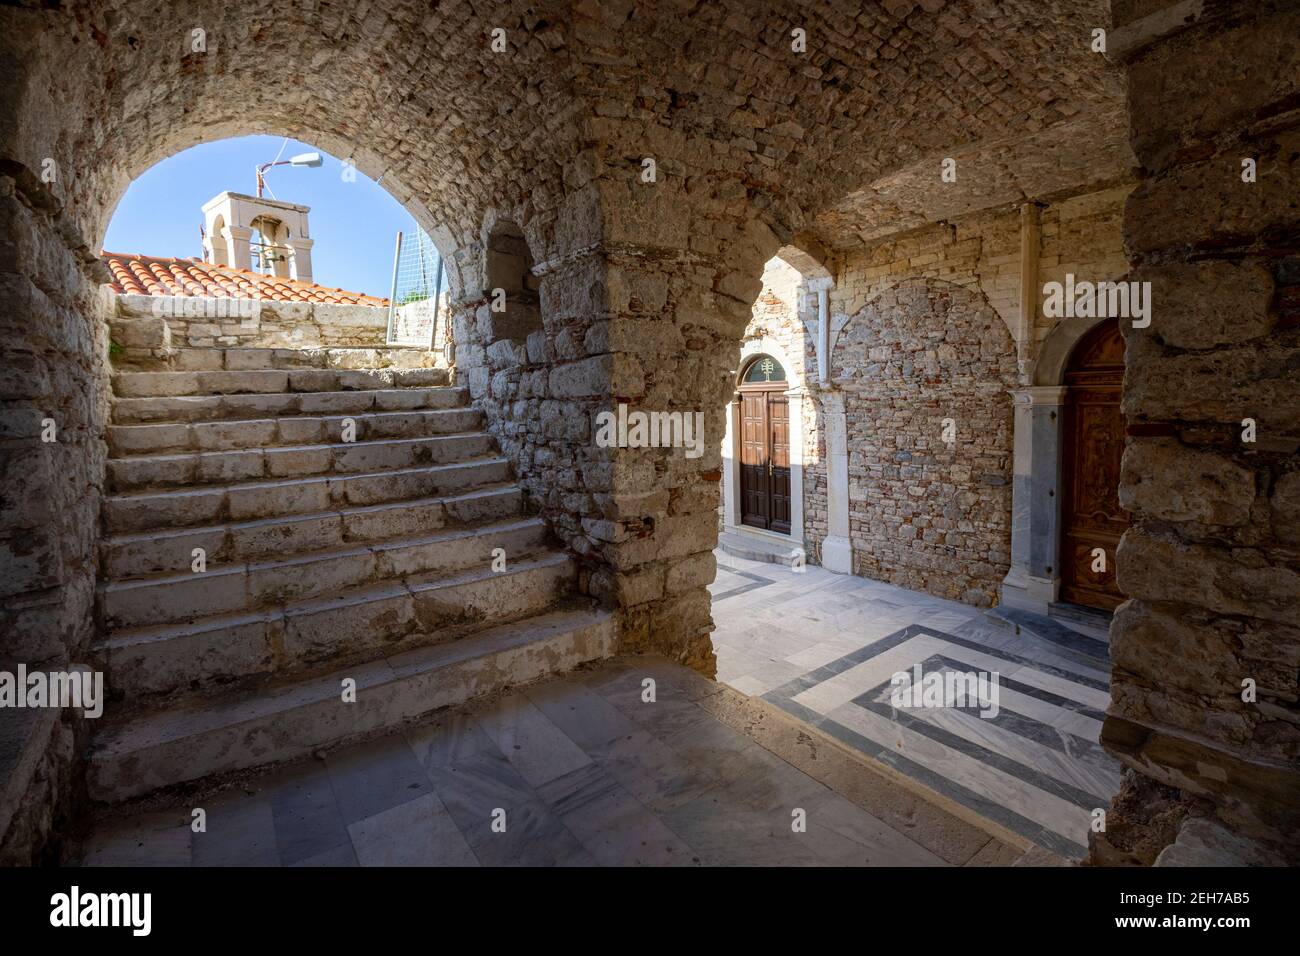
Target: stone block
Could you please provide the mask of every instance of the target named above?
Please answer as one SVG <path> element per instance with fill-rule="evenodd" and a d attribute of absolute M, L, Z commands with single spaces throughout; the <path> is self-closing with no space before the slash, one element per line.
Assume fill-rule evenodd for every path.
<path fill-rule="evenodd" d="M 1203 523 L 1213 525 L 1239 526 L 1248 523 L 1256 492 L 1256 479 L 1253 471 L 1218 453 L 1186 447 L 1172 439 L 1132 439 L 1124 451 L 1119 496 L 1121 505 L 1128 511 L 1166 521 Z"/>
<path fill-rule="evenodd" d="M 1233 614 L 1291 625 L 1295 622 L 1295 609 L 1300 600 L 1300 573 L 1284 565 L 1272 563 L 1264 552 L 1250 548 L 1232 549 L 1185 543 L 1167 535 L 1156 534 L 1139 527 L 1126 531 L 1117 552 L 1117 572 L 1120 589 L 1132 599 L 1180 603 L 1214 610 L 1222 614 Z"/>
<path fill-rule="evenodd" d="M 1127 330 L 1126 376 L 1122 405 L 1125 416 L 1130 422 L 1155 421 L 1223 422 L 1238 426 L 1246 417 L 1255 418 L 1260 433 L 1296 436 L 1300 431 L 1300 389 L 1295 388 L 1292 369 L 1300 363 L 1300 345 L 1289 344 L 1276 338 L 1201 352 L 1175 352 L 1156 343 L 1146 330 Z"/>
<path fill-rule="evenodd" d="M 1214 260 L 1196 262 L 1166 263 L 1136 268 L 1131 275 L 1132 281 L 1151 281 L 1151 326 L 1146 332 L 1156 335 L 1165 345 L 1181 349 L 1207 349 L 1224 345 L 1238 345 L 1266 335 L 1272 330 L 1276 318 L 1269 312 L 1275 285 L 1271 273 L 1261 265 Z"/>
<path fill-rule="evenodd" d="M 716 576 L 716 559 L 713 552 L 705 551 L 688 557 L 672 565 L 668 570 L 665 577 L 665 591 L 670 594 L 686 591 L 700 587 L 705 587 L 712 583 Z"/>
<path fill-rule="evenodd" d="M 1271 501 L 1271 520 L 1274 537 L 1281 543 L 1288 546 L 1300 546 L 1300 471 L 1292 471 L 1279 478 L 1273 490 Z"/>
<path fill-rule="evenodd" d="M 112 341 L 124 348 L 166 349 L 171 347 L 171 336 L 169 327 L 165 318 L 149 316 L 135 319 L 121 318 L 116 319 L 111 323 L 110 330 Z"/>

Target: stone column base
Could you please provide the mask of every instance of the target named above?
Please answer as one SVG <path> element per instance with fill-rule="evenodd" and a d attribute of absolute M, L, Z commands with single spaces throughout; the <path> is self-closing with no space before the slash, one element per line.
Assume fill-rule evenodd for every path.
<path fill-rule="evenodd" d="M 823 539 L 821 546 L 821 564 L 824 569 L 837 573 L 848 574 L 853 574 L 852 546 L 848 538 L 844 536 L 830 535 Z"/>
<path fill-rule="evenodd" d="M 1058 599 L 1059 580 L 1035 577 L 1013 567 L 1000 586 L 1000 603 L 1007 606 L 1021 609 L 1044 615 L 1048 614 L 1049 605 Z"/>

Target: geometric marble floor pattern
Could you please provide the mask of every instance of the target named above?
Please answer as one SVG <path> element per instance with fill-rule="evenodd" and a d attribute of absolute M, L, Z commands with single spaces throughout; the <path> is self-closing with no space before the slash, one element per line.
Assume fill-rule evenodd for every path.
<path fill-rule="evenodd" d="M 518 688 L 490 701 L 408 726 L 401 732 L 330 751 L 318 759 L 268 771 L 186 799 L 183 805 L 127 807 L 101 815 L 81 857 L 84 865 L 314 866 L 435 865 L 709 865 L 984 866 L 1016 863 L 1025 851 L 896 786 L 862 764 L 815 746 L 797 720 L 755 715 L 752 698 L 659 657 L 622 658 Z M 199 833 L 190 827 L 194 808 L 204 809 L 207 827 Z M 806 829 L 793 832 L 792 807 L 806 813 Z M 644 700 L 645 679 L 655 680 L 655 701 Z"/>
<path fill-rule="evenodd" d="M 1119 764 L 1098 745 L 1104 711 L 1109 703 L 1108 674 L 1068 659 L 990 622 L 979 609 L 859 577 L 836 575 L 810 565 L 802 571 L 740 559 L 718 552 L 719 574 L 712 588 L 718 679 L 743 692 L 761 698 L 924 787 L 1039 846 L 1071 860 L 1085 855 L 1092 811 L 1108 805 L 1119 784 Z M 980 707 L 892 707 L 891 676 L 920 664 L 923 672 L 982 672 L 998 675 L 999 707 L 996 715 L 980 716 Z"/>

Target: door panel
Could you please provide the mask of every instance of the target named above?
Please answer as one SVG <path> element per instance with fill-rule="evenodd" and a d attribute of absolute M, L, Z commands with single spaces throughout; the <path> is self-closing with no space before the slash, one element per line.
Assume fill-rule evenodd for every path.
<path fill-rule="evenodd" d="M 790 460 L 789 437 L 789 405 L 782 389 L 745 389 L 740 392 L 738 417 L 741 442 L 740 476 L 741 518 L 742 524 L 788 534 L 791 526 Z"/>
<path fill-rule="evenodd" d="M 1128 525 L 1128 515 L 1119 505 L 1118 488 L 1126 425 L 1120 407 L 1123 373 L 1123 341 L 1115 322 L 1108 322 L 1092 332 L 1076 348 L 1066 380 L 1068 390 L 1064 414 L 1063 498 L 1060 567 L 1062 600 L 1113 611 L 1124 599 L 1114 575 L 1117 544 Z M 1093 550 L 1101 547 L 1105 552 L 1105 572 L 1095 572 Z"/>
<path fill-rule="evenodd" d="M 769 523 L 769 498 L 766 395 L 762 392 L 741 393 L 739 410 L 741 443 L 741 519 L 743 524 L 766 529 Z"/>
<path fill-rule="evenodd" d="M 789 399 L 781 392 L 767 392 L 767 401 L 771 468 L 770 475 L 770 530 L 786 534 L 790 532 L 791 522 L 789 421 Z"/>

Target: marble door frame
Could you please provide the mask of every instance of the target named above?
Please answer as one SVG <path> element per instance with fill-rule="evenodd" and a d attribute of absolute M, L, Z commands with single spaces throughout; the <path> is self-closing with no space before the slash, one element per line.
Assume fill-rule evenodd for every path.
<path fill-rule="evenodd" d="M 1012 493 L 1011 566 L 1000 587 L 1001 603 L 1047 615 L 1049 605 L 1058 600 L 1060 588 L 1061 501 L 1064 421 L 1063 410 L 1067 394 L 1064 378 L 1071 354 L 1079 341 L 1106 318 L 1085 317 L 1062 320 L 1043 342 L 1031 377 L 1034 384 L 1011 390 L 1014 414 L 1014 469 Z"/>

